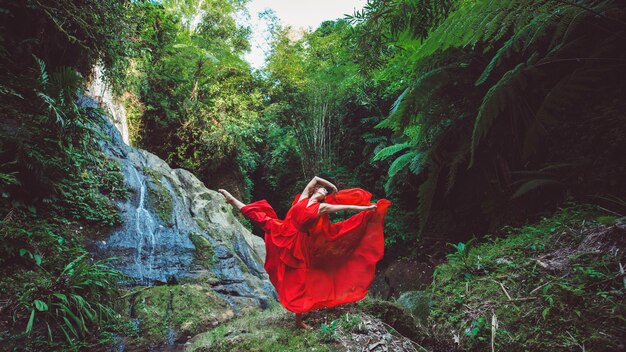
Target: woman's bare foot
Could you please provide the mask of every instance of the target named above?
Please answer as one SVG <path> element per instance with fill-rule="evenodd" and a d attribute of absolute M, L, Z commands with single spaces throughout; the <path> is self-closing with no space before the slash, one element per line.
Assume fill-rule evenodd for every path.
<path fill-rule="evenodd" d="M 300 329 L 303 329 L 308 330 L 313 329 L 311 326 L 305 323 L 304 322 L 302 318 L 302 314 L 296 313 L 296 327 Z"/>

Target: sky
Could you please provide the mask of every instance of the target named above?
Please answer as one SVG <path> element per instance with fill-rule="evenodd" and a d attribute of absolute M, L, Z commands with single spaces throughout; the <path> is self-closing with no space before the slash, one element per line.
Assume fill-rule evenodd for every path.
<path fill-rule="evenodd" d="M 324 20 L 333 20 L 339 18 L 343 18 L 345 14 L 353 14 L 355 10 L 361 10 L 368 0 L 251 0 L 247 7 L 250 15 L 247 24 L 251 26 L 252 32 L 251 39 L 251 52 L 244 57 L 253 67 L 258 69 L 264 65 L 264 61 L 265 53 L 270 49 L 267 42 L 269 35 L 267 28 L 267 23 L 259 18 L 258 13 L 268 9 L 273 9 L 283 26 L 291 26 L 294 28 L 305 28 L 316 29 Z"/>

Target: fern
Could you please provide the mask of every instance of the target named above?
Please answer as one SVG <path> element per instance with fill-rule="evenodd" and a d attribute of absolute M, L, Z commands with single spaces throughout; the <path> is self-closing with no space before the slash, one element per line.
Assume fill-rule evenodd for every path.
<path fill-rule="evenodd" d="M 446 172 L 445 194 L 449 194 L 453 188 L 461 166 L 465 164 L 469 156 L 468 169 L 476 163 L 479 147 L 488 141 L 489 148 L 482 148 L 486 156 L 492 156 L 495 149 L 513 165 L 530 157 L 540 143 L 564 119 L 566 110 L 585 100 L 584 93 L 609 74 L 623 74 L 623 40 L 625 33 L 623 5 L 613 0 L 601 0 L 590 2 L 569 2 L 540 0 L 460 1 L 459 6 L 423 40 L 406 30 L 392 43 L 401 49 L 390 63 L 397 66 L 392 73 L 399 75 L 410 65 L 414 65 L 414 77 L 404 86 L 391 86 L 390 91 L 401 92 L 393 104 L 388 117 L 375 127 L 391 129 L 403 142 L 391 147 L 377 157 L 403 154 L 395 159 L 388 172 L 396 179 L 407 166 L 412 173 L 423 173 L 423 165 L 429 165 L 427 179 L 419 188 L 419 220 L 423 231 L 442 170 Z M 542 172 L 522 181 L 523 185 L 514 192 L 515 197 L 557 181 L 556 176 Z M 446 53 L 454 51 L 468 54 L 450 61 Z M 388 190 L 392 182 L 391 177 L 385 186 Z M 463 95 L 464 99 L 457 99 L 455 95 Z M 473 122 L 465 116 L 474 116 Z"/>
<path fill-rule="evenodd" d="M 372 161 L 375 161 L 384 160 L 397 153 L 411 146 L 410 145 L 409 143 L 402 143 L 400 144 L 395 144 L 384 148 L 379 151 L 372 159 Z"/>
<path fill-rule="evenodd" d="M 399 172 L 408 166 L 411 161 L 419 154 L 415 151 L 411 151 L 396 158 L 389 168 L 388 173 L 388 178 L 392 178 Z"/>
<path fill-rule="evenodd" d="M 440 168 L 438 164 L 430 164 L 428 171 L 428 176 L 425 182 L 421 184 L 418 190 L 419 203 L 418 206 L 419 233 L 422 233 L 426 227 L 432 206 L 439 178 Z"/>
<path fill-rule="evenodd" d="M 498 50 L 481 75 L 477 80 L 475 84 L 477 86 L 484 83 L 489 77 L 494 69 L 500 66 L 502 62 L 521 51 L 524 40 L 529 36 L 530 32 L 534 30 L 537 33 L 545 33 L 545 28 L 538 25 L 543 19 L 543 17 L 537 17 L 530 22 L 503 44 Z"/>
<path fill-rule="evenodd" d="M 556 124 L 560 116 L 571 104 L 582 98 L 587 94 L 589 87 L 603 78 L 608 73 L 612 72 L 610 68 L 602 67 L 597 68 L 581 68 L 574 71 L 559 81 L 550 91 L 538 109 L 529 127 L 527 128 L 523 144 L 523 158 L 526 159 L 534 153 L 539 143 L 547 134 L 551 126 Z"/>
<path fill-rule="evenodd" d="M 422 157 L 422 154 L 418 153 L 415 153 L 415 154 L 411 160 L 409 165 L 409 169 L 412 173 L 416 175 L 420 174 L 423 168 L 423 163 L 425 158 Z"/>
<path fill-rule="evenodd" d="M 536 67 L 533 65 L 537 55 L 533 55 L 527 62 L 519 63 L 516 67 L 504 74 L 502 78 L 493 86 L 489 90 L 483 99 L 474 125 L 470 150 L 471 154 L 469 168 L 473 165 L 475 157 L 475 151 L 481 140 L 487 133 L 499 115 L 512 104 L 515 104 L 523 96 L 529 80 L 534 75 L 538 73 Z"/>
<path fill-rule="evenodd" d="M 547 186 L 554 185 L 562 185 L 561 183 L 553 179 L 533 179 L 525 182 L 517 189 L 511 197 L 511 199 L 515 199 L 520 197 L 535 189 Z"/>
<path fill-rule="evenodd" d="M 445 194 L 449 194 L 455 184 L 458 171 L 462 163 L 466 161 L 468 153 L 470 141 L 469 139 L 465 139 L 460 143 L 455 152 L 448 165 L 448 176 L 446 181 L 446 185 Z"/>
<path fill-rule="evenodd" d="M 403 91 L 393 104 L 389 116 L 376 126 L 376 128 L 388 128 L 396 132 L 404 130 L 409 126 L 419 123 L 420 112 L 425 108 L 433 95 L 437 94 L 439 90 L 457 79 L 459 73 L 464 71 L 469 65 L 465 63 L 456 63 L 441 67 L 437 67 L 428 71 L 421 75 L 408 87 Z"/>
<path fill-rule="evenodd" d="M 386 182 L 384 186 L 385 192 L 389 194 L 392 193 L 392 189 L 395 181 L 397 177 L 401 171 L 407 168 L 408 165 L 411 170 L 410 166 L 414 160 L 419 158 L 420 154 L 416 151 L 410 151 L 404 154 L 403 154 L 395 159 L 389 168 L 388 173 L 388 177 Z"/>

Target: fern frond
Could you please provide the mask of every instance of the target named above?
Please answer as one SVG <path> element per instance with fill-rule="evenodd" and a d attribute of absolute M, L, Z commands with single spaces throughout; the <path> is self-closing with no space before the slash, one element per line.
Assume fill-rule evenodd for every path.
<path fill-rule="evenodd" d="M 484 83 L 495 69 L 501 66 L 503 62 L 515 55 L 519 55 L 523 51 L 533 47 L 542 38 L 546 36 L 549 31 L 544 25 L 544 23 L 549 23 L 551 17 L 547 14 L 543 14 L 533 19 L 525 26 L 512 36 L 500 47 L 478 79 L 476 81 L 475 85 L 478 86 Z"/>
<path fill-rule="evenodd" d="M 408 87 L 401 94 L 394 103 L 388 117 L 376 126 L 376 128 L 388 128 L 396 132 L 404 129 L 411 124 L 415 124 L 419 123 L 420 111 L 433 95 L 437 93 L 441 88 L 446 86 L 455 80 L 458 76 L 459 70 L 465 70 L 469 65 L 465 63 L 457 63 L 435 68 L 421 75 Z"/>
<path fill-rule="evenodd" d="M 409 147 L 411 145 L 408 143 L 402 143 L 400 144 L 395 144 L 384 148 L 377 152 L 375 156 L 371 160 L 374 161 L 384 160 L 395 154 L 400 151 L 401 151 Z"/>
<path fill-rule="evenodd" d="M 523 62 L 504 74 L 502 78 L 494 85 L 490 88 L 483 99 L 476 118 L 473 129 L 470 149 L 471 153 L 470 162 L 468 168 L 472 166 L 475 158 L 475 151 L 482 137 L 486 136 L 497 117 L 508 107 L 518 101 L 523 95 L 529 79 L 539 71 L 534 65 L 536 55 L 532 55 L 528 62 Z"/>
<path fill-rule="evenodd" d="M 61 99 L 73 98 L 78 92 L 82 84 L 82 78 L 79 73 L 70 67 L 63 67 L 51 74 L 50 81 L 50 90 Z M 62 101 L 63 106 L 66 101 Z"/>
<path fill-rule="evenodd" d="M 48 74 L 46 70 L 45 62 L 38 57 L 34 55 L 33 56 L 39 67 L 40 75 L 39 80 L 43 87 L 47 86 L 49 82 L 49 78 Z"/>
<path fill-rule="evenodd" d="M 511 199 L 515 199 L 520 197 L 535 189 L 542 187 L 553 185 L 563 185 L 554 179 L 531 179 L 523 183 L 514 193 L 511 197 Z"/>
<path fill-rule="evenodd" d="M 462 163 L 466 161 L 469 151 L 470 143 L 469 139 L 466 139 L 464 143 L 460 143 L 448 166 L 448 176 L 446 182 L 446 186 L 445 195 L 449 194 L 453 187 L 455 183 L 458 170 Z"/>
<path fill-rule="evenodd" d="M 419 201 L 418 208 L 419 230 L 419 234 L 423 233 L 427 223 L 430 213 L 439 178 L 440 169 L 439 165 L 433 164 L 429 164 L 428 176 L 425 182 L 421 184 L 418 190 Z"/>
<path fill-rule="evenodd" d="M 412 159 L 419 154 L 415 151 L 411 151 L 396 158 L 389 168 L 388 173 L 388 178 L 392 178 L 399 172 L 408 166 Z"/>
<path fill-rule="evenodd" d="M 543 19 L 539 17 L 534 19 L 525 26 L 518 32 L 506 41 L 498 50 L 492 59 L 486 67 L 475 83 L 476 86 L 480 85 L 487 80 L 494 69 L 500 66 L 503 61 L 519 52 L 522 47 L 524 39 L 528 36 L 530 32 L 534 29 L 538 31 L 539 29 L 544 30 L 537 24 Z"/>
<path fill-rule="evenodd" d="M 416 155 L 411 160 L 409 165 L 409 169 L 413 174 L 418 175 L 423 169 L 423 165 L 424 159 L 420 153 L 416 153 Z"/>
<path fill-rule="evenodd" d="M 573 104 L 585 97 L 589 88 L 603 78 L 607 73 L 611 72 L 611 66 L 606 67 L 586 68 L 581 68 L 574 71 L 559 81 L 552 88 L 538 109 L 530 125 L 526 131 L 523 144 L 522 158 L 526 159 L 533 154 L 539 143 L 547 134 L 550 127 L 554 125 L 565 111 Z"/>

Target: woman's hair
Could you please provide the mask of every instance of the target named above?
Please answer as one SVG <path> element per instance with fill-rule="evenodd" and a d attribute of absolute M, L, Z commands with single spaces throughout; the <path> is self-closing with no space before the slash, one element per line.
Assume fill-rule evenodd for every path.
<path fill-rule="evenodd" d="M 311 197 L 317 190 L 321 188 L 326 188 L 322 185 L 318 184 L 314 186 L 311 190 L 308 195 L 308 197 Z M 327 189 L 327 192 L 328 193 L 331 193 L 329 192 L 328 191 Z"/>

